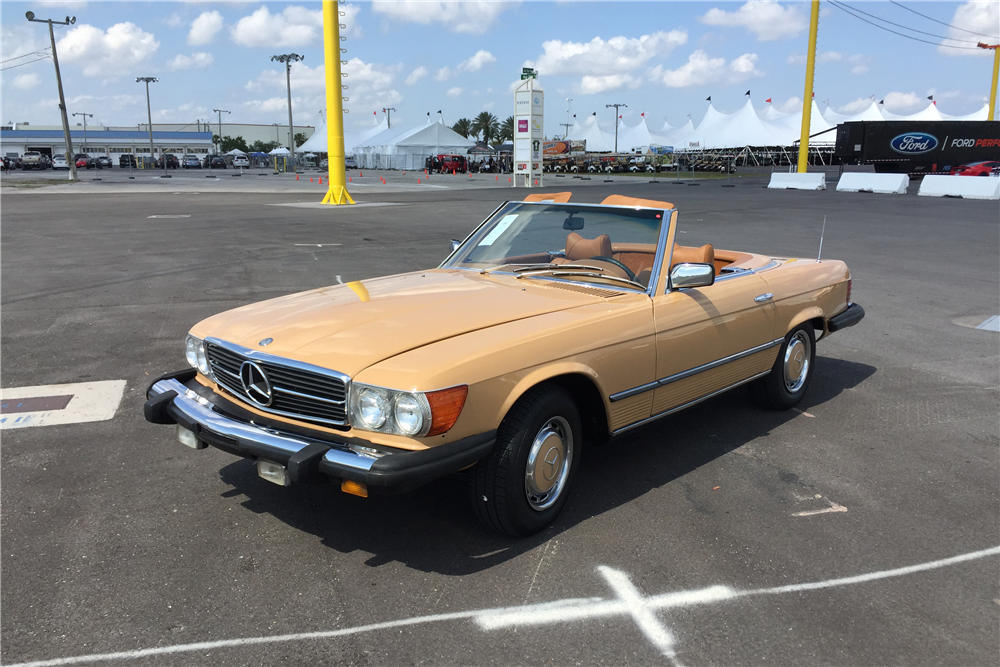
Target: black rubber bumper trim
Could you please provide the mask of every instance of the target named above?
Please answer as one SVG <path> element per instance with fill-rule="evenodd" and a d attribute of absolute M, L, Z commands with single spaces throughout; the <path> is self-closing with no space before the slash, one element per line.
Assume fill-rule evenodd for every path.
<path fill-rule="evenodd" d="M 186 369 L 169 373 L 162 375 L 151 382 L 147 389 L 146 394 L 147 399 L 149 398 L 152 387 L 158 382 L 165 380 L 174 379 L 183 384 L 187 385 L 190 381 L 194 379 L 197 374 L 197 370 L 193 368 L 186 368 Z M 153 422 L 156 423 L 163 423 L 161 422 Z"/>
<path fill-rule="evenodd" d="M 830 318 L 828 322 L 828 328 L 831 333 L 853 326 L 860 322 L 865 317 L 865 310 L 858 304 L 852 303 L 842 312 Z"/>

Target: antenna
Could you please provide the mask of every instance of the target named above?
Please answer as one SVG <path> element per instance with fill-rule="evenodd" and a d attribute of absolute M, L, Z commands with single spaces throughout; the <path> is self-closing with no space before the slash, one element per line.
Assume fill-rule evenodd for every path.
<path fill-rule="evenodd" d="M 819 251 L 817 257 L 816 263 L 821 263 L 821 256 L 822 252 L 823 238 L 825 233 L 826 215 L 824 215 L 823 226 L 822 226 L 820 242 L 819 247 Z"/>

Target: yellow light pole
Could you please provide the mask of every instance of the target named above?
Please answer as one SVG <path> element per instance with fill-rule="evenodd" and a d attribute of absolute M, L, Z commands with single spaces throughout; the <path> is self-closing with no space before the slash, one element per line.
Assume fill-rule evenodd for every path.
<path fill-rule="evenodd" d="M 819 10 L 819 0 L 812 0 L 809 42 L 807 59 L 804 97 L 797 172 L 802 173 L 807 173 L 809 139 L 813 90 Z"/>
<path fill-rule="evenodd" d="M 981 42 L 976 45 L 984 49 L 990 49 L 994 50 L 994 61 L 993 74 L 991 82 L 991 91 L 989 103 L 988 120 L 995 120 L 996 103 L 997 95 L 998 78 L 1000 78 L 1000 44 L 989 45 Z"/>
<path fill-rule="evenodd" d="M 321 203 L 333 205 L 355 204 L 346 187 L 346 178 L 344 132 L 344 116 L 341 63 L 339 50 L 340 36 L 339 32 L 340 26 L 336 0 L 323 0 L 325 72 L 325 77 L 327 105 L 328 190 Z"/>

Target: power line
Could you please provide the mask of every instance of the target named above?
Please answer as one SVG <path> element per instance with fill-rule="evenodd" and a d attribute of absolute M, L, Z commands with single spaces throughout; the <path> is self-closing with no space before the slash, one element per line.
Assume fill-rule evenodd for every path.
<path fill-rule="evenodd" d="M 935 42 L 918 38 L 913 36 L 898 32 L 876 23 L 854 13 L 849 9 L 834 1 L 830 0 L 830 4 L 835 7 L 864 22 L 891 33 L 911 40 L 937 46 L 956 49 L 969 50 L 975 50 L 979 47 L 970 47 L 942 44 Z"/>
<path fill-rule="evenodd" d="M 49 59 L 49 56 L 43 56 L 43 57 L 23 63 L 18 64 L 0 68 L 0 71 L 5 71 L 11 69 L 17 68 L 23 66 L 42 60 Z"/>
<path fill-rule="evenodd" d="M 936 34 L 923 31 L 890 21 L 877 16 L 846 4 L 847 3 L 840 3 L 854 11 L 860 13 L 882 22 L 917 33 L 952 41 L 967 43 L 973 43 L 973 40 L 952 38 Z"/>
<path fill-rule="evenodd" d="M 15 56 L 0 60 L 0 64 L 4 64 L 13 61 L 25 58 L 30 56 L 43 54 L 48 55 L 49 49 L 45 48 L 43 49 L 26 53 L 21 55 Z"/>
<path fill-rule="evenodd" d="M 948 27 L 975 35 L 992 38 L 996 38 L 996 35 L 989 35 L 969 30 L 955 26 L 923 14 L 903 5 L 895 0 L 890 0 L 891 3 L 901 8 L 924 18 Z"/>

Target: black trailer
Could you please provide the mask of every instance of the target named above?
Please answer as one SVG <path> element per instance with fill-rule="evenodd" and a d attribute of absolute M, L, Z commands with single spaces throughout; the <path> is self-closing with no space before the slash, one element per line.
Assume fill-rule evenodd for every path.
<path fill-rule="evenodd" d="M 1000 122 L 982 121 L 861 121 L 838 124 L 834 159 L 836 163 L 848 165 L 873 165 L 877 173 L 904 173 L 917 177 L 929 174 L 948 174 L 954 168 L 966 163 L 1000 159 Z"/>

